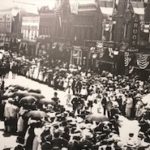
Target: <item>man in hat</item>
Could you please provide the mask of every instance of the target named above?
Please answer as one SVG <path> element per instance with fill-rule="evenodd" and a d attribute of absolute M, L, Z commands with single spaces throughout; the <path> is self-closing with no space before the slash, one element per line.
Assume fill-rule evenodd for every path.
<path fill-rule="evenodd" d="M 9 98 L 5 105 L 4 111 L 5 123 L 5 129 L 6 133 L 11 133 L 9 132 L 15 133 L 17 128 L 17 113 L 19 112 L 19 108 L 18 107 L 14 105 L 14 100 L 11 98 Z"/>
<path fill-rule="evenodd" d="M 82 149 L 87 150 L 92 150 L 93 146 L 93 144 L 92 137 L 90 135 L 86 135 L 85 138 L 86 139 L 82 139 L 81 144 Z"/>
<path fill-rule="evenodd" d="M 82 88 L 82 84 L 80 79 L 78 79 L 75 86 L 76 90 L 76 93 L 79 94 L 80 94 Z"/>
<path fill-rule="evenodd" d="M 54 92 L 54 97 L 53 95 L 52 100 L 54 104 L 54 106 L 59 104 L 60 101 L 58 97 L 58 93 L 56 92 Z"/>
<path fill-rule="evenodd" d="M 10 120 L 11 116 L 10 115 L 10 110 L 9 112 L 11 105 L 10 101 L 13 99 L 8 99 L 6 102 L 4 109 L 4 118 L 5 132 L 3 133 L 8 134 L 10 133 Z"/>
<path fill-rule="evenodd" d="M 106 115 L 106 111 L 107 101 L 108 97 L 107 99 L 108 94 L 106 93 L 104 93 L 101 103 L 103 107 L 103 115 Z"/>
<path fill-rule="evenodd" d="M 72 100 L 71 102 L 73 107 L 73 111 L 75 115 L 76 111 L 77 111 L 78 115 L 80 113 L 82 106 L 83 108 L 84 102 L 79 95 L 76 95 Z"/>
<path fill-rule="evenodd" d="M 63 140 L 62 142 L 62 138 L 60 137 L 60 133 L 59 132 L 55 132 L 54 135 L 54 136 L 51 142 L 52 148 L 54 150 L 59 150 L 63 147 L 68 147 L 68 145 L 67 140 L 65 144 Z"/>

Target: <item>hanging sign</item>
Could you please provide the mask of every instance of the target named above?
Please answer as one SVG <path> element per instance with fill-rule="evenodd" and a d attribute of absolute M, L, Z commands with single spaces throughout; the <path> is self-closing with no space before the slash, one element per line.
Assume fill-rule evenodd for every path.
<path fill-rule="evenodd" d="M 131 46 L 132 48 L 130 49 L 134 49 L 132 50 L 136 49 L 138 40 L 138 33 L 139 23 L 139 19 L 137 15 L 136 15 L 133 22 L 132 34 L 131 41 Z"/>

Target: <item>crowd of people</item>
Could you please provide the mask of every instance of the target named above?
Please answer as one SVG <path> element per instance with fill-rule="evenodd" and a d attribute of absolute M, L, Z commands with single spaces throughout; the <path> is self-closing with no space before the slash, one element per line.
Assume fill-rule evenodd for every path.
<path fill-rule="evenodd" d="M 133 77 L 114 75 L 104 70 L 100 75 L 89 71 L 84 72 L 80 67 L 69 66 L 68 69 L 66 64 L 61 64 L 59 61 L 55 67 L 49 67 L 45 64 L 41 62 L 41 58 L 37 58 L 30 60 L 22 56 L 20 57 L 15 54 L 11 60 L 9 68 L 13 72 L 14 78 L 16 74 L 22 75 L 40 82 L 45 83 L 53 87 L 56 91 L 52 99 L 50 100 L 45 99 L 40 90 L 36 89 L 31 89 L 17 85 L 11 85 L 4 88 L 4 79 L 1 88 L 1 104 L 0 102 L 1 111 L 0 118 L 4 121 L 5 127 L 4 136 L 8 136 L 11 134 L 17 135 L 17 139 L 18 145 L 13 149 L 18 150 L 60 150 L 64 149 L 69 150 L 126 150 L 135 149 L 140 150 L 145 149 L 149 149 L 150 143 L 150 133 L 149 129 L 150 125 L 149 120 L 150 116 L 150 107 L 149 103 L 143 101 L 142 97 L 150 92 L 149 80 L 145 81 L 141 81 L 135 76 Z M 130 120 L 138 120 L 140 128 L 139 134 L 137 138 L 135 137 L 134 133 L 129 133 L 129 138 L 124 144 L 120 137 L 120 130 L 121 126 L 120 121 L 120 116 L 124 116 Z M 66 105 L 64 106 L 60 103 L 60 99 L 58 94 L 57 89 L 63 90 L 66 94 Z"/>

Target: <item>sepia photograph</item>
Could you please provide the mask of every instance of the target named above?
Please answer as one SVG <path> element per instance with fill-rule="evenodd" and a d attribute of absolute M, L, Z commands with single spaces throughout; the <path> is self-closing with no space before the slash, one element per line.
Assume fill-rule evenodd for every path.
<path fill-rule="evenodd" d="M 0 0 L 0 150 L 150 150 L 150 0 Z"/>

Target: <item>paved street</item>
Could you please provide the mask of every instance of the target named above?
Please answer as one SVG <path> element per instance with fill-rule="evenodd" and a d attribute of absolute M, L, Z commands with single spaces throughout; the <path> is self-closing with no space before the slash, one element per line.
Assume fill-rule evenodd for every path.
<path fill-rule="evenodd" d="M 53 96 L 54 90 L 46 85 L 42 84 L 39 83 L 34 81 L 21 76 L 16 76 L 15 79 L 12 79 L 12 76 L 10 72 L 8 79 L 6 81 L 6 85 L 14 84 L 18 84 L 23 86 L 41 90 L 43 95 L 47 98 L 49 99 Z M 121 123 L 120 135 L 123 142 L 125 142 L 127 138 L 129 133 L 132 132 L 136 135 L 137 135 L 139 129 L 137 121 L 130 121 L 127 119 L 123 117 L 120 117 Z M 7 137 L 3 137 L 3 132 L 4 126 L 3 122 L 0 122 L 0 140 L 1 138 L 0 150 L 1 150 L 5 147 L 14 147 L 16 144 L 16 137 L 14 136 Z M 66 94 L 62 91 L 57 91 L 62 104 L 66 106 L 65 95 Z"/>
<path fill-rule="evenodd" d="M 42 84 L 39 83 L 34 81 L 21 76 L 17 76 L 14 78 L 12 78 L 12 75 L 10 71 L 8 78 L 5 81 L 6 86 L 10 85 L 11 84 L 16 84 L 35 89 L 39 89 L 41 90 L 43 95 L 47 98 L 49 99 L 53 97 L 54 90 L 46 85 Z M 0 150 L 2 150 L 4 148 L 10 147 L 14 147 L 16 144 L 16 136 L 4 137 L 3 135 L 4 123 L 2 122 L 0 122 Z M 65 93 L 61 91 L 58 91 L 60 99 L 61 99 L 61 103 L 64 105 L 66 105 L 65 98 L 64 100 L 65 94 Z"/>

